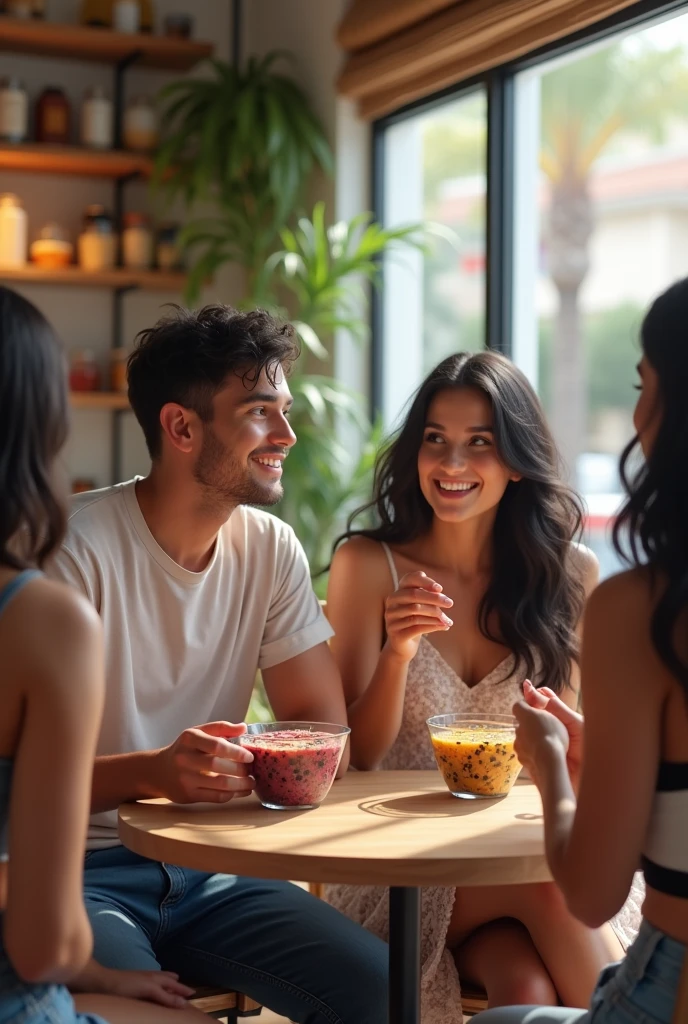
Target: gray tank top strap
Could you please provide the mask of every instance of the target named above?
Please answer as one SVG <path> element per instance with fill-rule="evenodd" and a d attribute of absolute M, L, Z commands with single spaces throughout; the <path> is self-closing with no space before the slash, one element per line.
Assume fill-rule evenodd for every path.
<path fill-rule="evenodd" d="M 399 579 L 398 574 L 392 553 L 386 542 L 380 542 L 383 550 L 387 559 L 395 590 L 399 588 Z"/>

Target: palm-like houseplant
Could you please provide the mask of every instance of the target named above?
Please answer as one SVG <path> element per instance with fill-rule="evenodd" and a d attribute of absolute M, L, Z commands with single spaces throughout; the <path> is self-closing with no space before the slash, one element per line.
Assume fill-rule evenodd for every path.
<path fill-rule="evenodd" d="M 218 60 L 208 61 L 210 76 L 175 81 L 160 92 L 162 143 L 157 155 L 152 185 L 172 198 L 181 198 L 191 210 L 199 203 L 214 205 L 213 215 L 192 220 L 185 229 L 184 240 L 196 255 L 189 282 L 189 297 L 196 299 L 203 281 L 225 262 L 239 263 L 247 272 L 249 290 L 254 291 L 255 279 L 269 255 L 279 243 L 279 232 L 300 205 L 305 185 L 316 165 L 328 173 L 332 170 L 332 156 L 324 131 L 301 89 L 292 78 L 275 71 L 274 64 L 283 55 L 274 51 L 261 59 L 251 57 L 244 70 Z"/>

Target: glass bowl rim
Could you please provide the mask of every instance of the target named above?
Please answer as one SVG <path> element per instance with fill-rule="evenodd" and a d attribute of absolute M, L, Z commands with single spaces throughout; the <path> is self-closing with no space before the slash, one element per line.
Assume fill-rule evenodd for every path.
<path fill-rule="evenodd" d="M 487 715 L 460 713 L 449 713 L 432 716 L 426 720 L 426 724 L 430 730 L 439 730 L 450 731 L 458 726 L 474 724 L 481 726 L 490 725 L 499 729 L 514 730 L 516 726 L 516 716 L 499 714 Z"/>
<path fill-rule="evenodd" d="M 246 731 L 235 738 L 237 740 L 247 736 L 252 736 L 283 731 L 299 730 L 307 732 L 324 732 L 336 738 L 348 737 L 351 731 L 350 727 L 334 723 L 306 721 L 277 721 L 261 723 L 250 723 L 246 725 Z"/>

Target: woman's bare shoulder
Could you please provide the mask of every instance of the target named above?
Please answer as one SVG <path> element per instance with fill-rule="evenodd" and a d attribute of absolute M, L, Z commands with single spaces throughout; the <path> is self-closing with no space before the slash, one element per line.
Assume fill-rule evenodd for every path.
<path fill-rule="evenodd" d="M 599 561 L 593 551 L 581 542 L 571 542 L 569 556 L 570 555 L 571 563 L 579 575 L 583 583 L 587 595 L 591 594 L 599 582 Z"/>
<path fill-rule="evenodd" d="M 389 565 L 381 543 L 364 536 L 357 535 L 348 539 L 337 548 L 333 558 L 330 573 L 330 581 L 346 586 L 353 585 L 360 586 L 361 582 L 376 596 L 389 593 L 393 586 Z"/>
<path fill-rule="evenodd" d="M 38 670 L 42 667 L 72 662 L 82 650 L 100 642 L 101 628 L 99 616 L 91 604 L 71 586 L 43 577 L 26 585 L 3 612 L 3 625 L 7 626 L 3 636 L 3 648 L 16 664 Z M 50 676 L 59 674 L 51 672 Z"/>
<path fill-rule="evenodd" d="M 648 570 L 642 567 L 632 568 L 607 578 L 598 585 L 588 602 L 588 613 L 607 618 L 614 622 L 643 623 L 649 631 L 649 623 L 657 595 L 657 589 Z"/>

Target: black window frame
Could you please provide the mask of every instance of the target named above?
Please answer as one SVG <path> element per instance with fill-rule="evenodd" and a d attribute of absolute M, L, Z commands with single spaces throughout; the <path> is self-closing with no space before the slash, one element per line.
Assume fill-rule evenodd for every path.
<path fill-rule="evenodd" d="M 538 65 L 626 31 L 634 29 L 681 11 L 688 13 L 688 0 L 642 0 L 595 24 L 555 42 L 534 50 L 520 58 L 404 106 L 372 123 L 372 207 L 375 218 L 382 223 L 384 204 L 385 154 L 385 135 L 388 128 L 413 116 L 429 112 L 480 88 L 484 89 L 487 99 L 485 330 L 485 347 L 510 356 L 513 350 L 513 253 L 514 249 L 515 83 L 517 75 Z M 374 418 L 381 413 L 384 371 L 383 275 L 382 288 L 373 292 L 371 306 L 370 384 L 371 411 Z"/>

